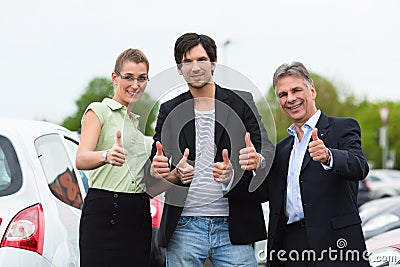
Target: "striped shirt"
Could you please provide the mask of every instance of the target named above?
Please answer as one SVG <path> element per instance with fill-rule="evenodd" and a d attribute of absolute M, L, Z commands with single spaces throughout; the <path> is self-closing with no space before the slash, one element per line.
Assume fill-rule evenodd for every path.
<path fill-rule="evenodd" d="M 229 212 L 228 199 L 223 197 L 223 192 L 222 185 L 214 181 L 213 174 L 213 170 L 215 154 L 214 140 L 215 124 L 215 110 L 207 111 L 201 111 L 195 110 L 195 123 L 196 145 L 196 154 L 194 170 L 195 170 L 193 179 L 191 183 L 182 216 L 228 216 Z"/>

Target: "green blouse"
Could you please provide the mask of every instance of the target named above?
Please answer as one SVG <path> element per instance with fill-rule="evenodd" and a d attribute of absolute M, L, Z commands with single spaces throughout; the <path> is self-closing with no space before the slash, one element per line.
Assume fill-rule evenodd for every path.
<path fill-rule="evenodd" d="M 94 102 L 89 105 L 86 110 L 92 110 L 99 118 L 101 125 L 101 131 L 95 151 L 103 151 L 111 148 L 116 140 L 116 131 L 120 130 L 122 134 L 122 146 L 128 152 L 124 166 L 119 167 L 108 164 L 104 165 L 91 171 L 89 177 L 89 187 L 117 192 L 132 193 L 141 193 L 145 191 L 144 178 L 144 165 L 149 158 L 150 150 L 150 146 L 145 141 L 144 135 L 138 130 L 139 116 L 133 113 L 127 114 L 127 108 L 114 100 L 106 97 L 102 102 Z"/>

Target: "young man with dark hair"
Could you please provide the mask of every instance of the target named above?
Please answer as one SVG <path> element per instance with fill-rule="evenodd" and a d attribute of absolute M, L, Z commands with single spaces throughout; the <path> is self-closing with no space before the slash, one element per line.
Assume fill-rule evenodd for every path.
<path fill-rule="evenodd" d="M 213 81 L 213 74 L 216 68 L 217 48 L 213 39 L 205 35 L 193 33 L 187 33 L 178 38 L 175 44 L 175 58 L 178 72 L 186 80 L 189 90 L 161 105 L 158 116 L 152 154 L 151 175 L 168 183 L 165 195 L 165 201 L 160 230 L 160 245 L 167 248 L 167 266 L 203 266 L 206 258 L 210 259 L 215 266 L 257 266 L 252 243 L 266 238 L 266 230 L 260 201 L 252 198 L 249 186 L 256 176 L 264 178 L 272 162 L 274 148 L 269 140 L 251 93 L 222 88 Z"/>

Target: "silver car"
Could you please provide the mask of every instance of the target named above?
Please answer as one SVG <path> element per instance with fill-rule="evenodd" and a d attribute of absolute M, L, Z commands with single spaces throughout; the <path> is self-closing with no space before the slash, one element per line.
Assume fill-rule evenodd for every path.
<path fill-rule="evenodd" d="M 369 172 L 366 178 L 369 184 L 370 190 L 370 198 L 375 199 L 400 195 L 400 171 L 392 169 L 374 169 Z"/>

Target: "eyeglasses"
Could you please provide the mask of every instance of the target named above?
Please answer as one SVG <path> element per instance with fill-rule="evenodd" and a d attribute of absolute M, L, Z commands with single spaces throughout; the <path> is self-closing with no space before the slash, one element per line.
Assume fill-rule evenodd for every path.
<path fill-rule="evenodd" d="M 146 76 L 140 76 L 136 78 L 130 75 L 122 75 L 119 71 L 115 70 L 115 73 L 122 79 L 126 80 L 130 82 L 134 82 L 136 79 L 138 83 L 143 83 L 149 81 L 149 78 Z"/>

